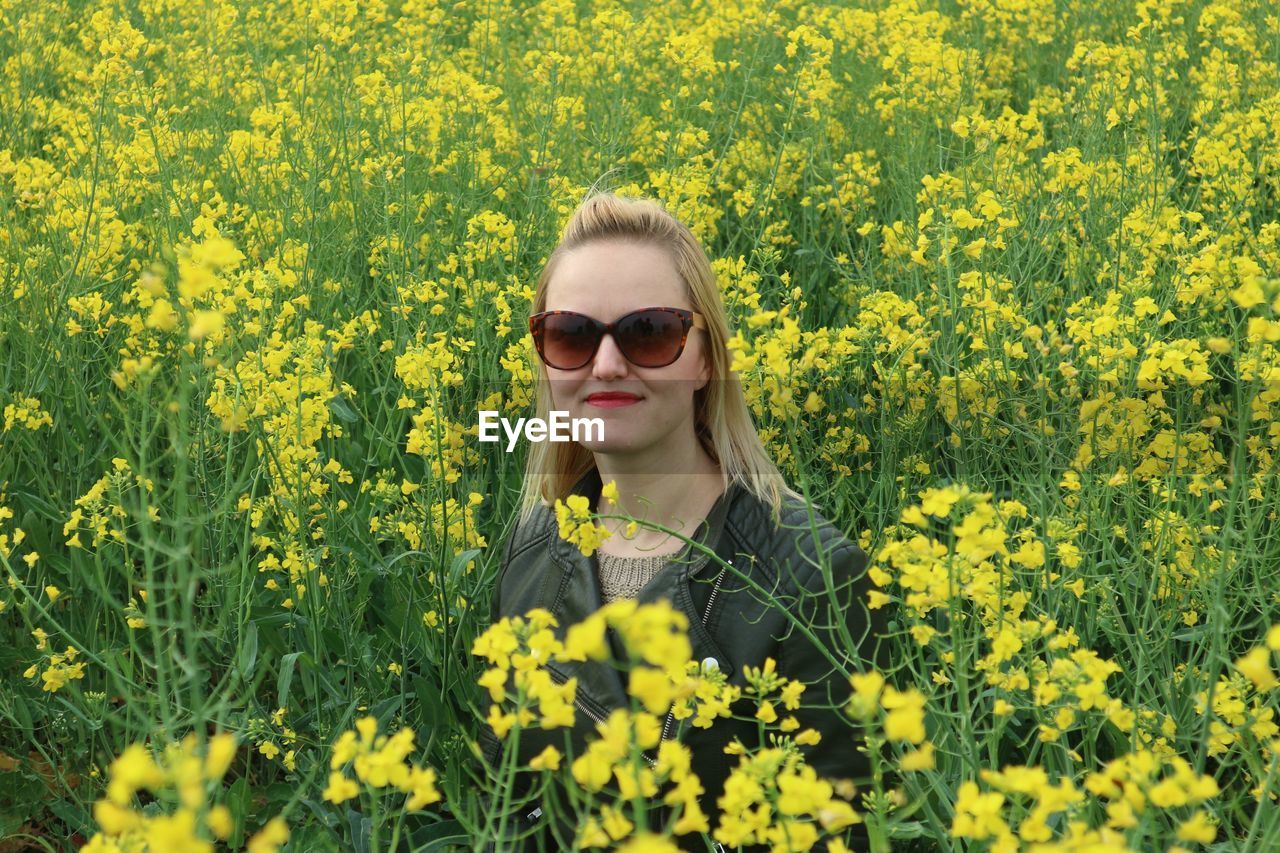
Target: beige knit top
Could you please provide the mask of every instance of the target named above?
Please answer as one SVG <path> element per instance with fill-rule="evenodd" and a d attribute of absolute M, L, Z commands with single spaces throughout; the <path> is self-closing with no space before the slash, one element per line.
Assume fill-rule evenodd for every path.
<path fill-rule="evenodd" d="M 679 553 L 649 556 L 623 557 L 608 554 L 597 550 L 603 604 L 621 598 L 635 598 L 651 579 L 665 567 L 680 558 Z M 700 553 L 693 560 L 692 570 L 708 560 L 708 556 Z"/>

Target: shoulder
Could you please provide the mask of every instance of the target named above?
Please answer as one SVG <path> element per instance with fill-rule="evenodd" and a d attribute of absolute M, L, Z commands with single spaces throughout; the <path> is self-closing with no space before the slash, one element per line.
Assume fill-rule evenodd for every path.
<path fill-rule="evenodd" d="M 521 553 L 545 542 L 556 528 L 555 519 L 551 509 L 538 504 L 526 515 L 517 512 L 514 521 L 514 528 L 508 539 L 505 559 L 508 561 Z"/>
<path fill-rule="evenodd" d="M 766 572 L 779 575 L 781 580 L 803 587 L 811 586 L 816 580 L 821 584 L 821 564 L 826 561 L 840 573 L 856 573 L 865 567 L 866 555 L 842 530 L 819 510 L 800 497 L 788 494 L 783 496 L 776 519 L 772 507 L 752 494 L 743 493 L 729 515 L 729 528 L 739 545 L 764 565 Z"/>
<path fill-rule="evenodd" d="M 529 591 L 528 585 L 539 582 L 530 572 L 522 570 L 536 564 L 531 558 L 540 548 L 545 549 L 548 538 L 554 528 L 554 516 L 548 521 L 549 512 L 545 507 L 537 506 L 526 517 L 517 512 L 514 519 L 514 528 L 508 536 L 502 559 L 498 566 L 490 602 L 490 621 L 495 624 L 502 615 L 518 615 L 519 609 L 507 613 L 512 606 L 511 602 L 522 600 Z"/>

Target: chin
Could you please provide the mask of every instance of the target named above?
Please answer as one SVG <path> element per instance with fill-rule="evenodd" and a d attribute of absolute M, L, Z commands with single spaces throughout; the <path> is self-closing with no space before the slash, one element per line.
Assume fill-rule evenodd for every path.
<path fill-rule="evenodd" d="M 596 454 L 613 455 L 623 455 L 631 453 L 636 450 L 632 445 L 609 441 L 607 442 L 579 442 L 583 447 Z"/>

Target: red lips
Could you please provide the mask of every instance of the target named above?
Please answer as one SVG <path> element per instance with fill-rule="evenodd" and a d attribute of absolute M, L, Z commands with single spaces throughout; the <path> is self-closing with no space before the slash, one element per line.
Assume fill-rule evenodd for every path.
<path fill-rule="evenodd" d="M 641 397 L 621 391 L 598 391 L 585 399 L 589 406 L 598 406 L 604 409 L 613 409 L 618 406 L 629 406 L 640 401 Z"/>

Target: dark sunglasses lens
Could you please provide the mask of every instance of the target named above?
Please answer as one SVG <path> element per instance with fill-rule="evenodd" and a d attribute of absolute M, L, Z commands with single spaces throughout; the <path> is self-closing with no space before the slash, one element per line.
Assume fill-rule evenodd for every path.
<path fill-rule="evenodd" d="M 545 361 L 551 366 L 560 369 L 575 369 L 582 366 L 589 360 L 596 345 L 597 335 L 595 326 L 588 318 L 565 314 L 551 314 L 542 320 L 542 354 Z"/>
<path fill-rule="evenodd" d="M 647 311 L 632 315 L 625 320 L 618 331 L 617 341 L 625 356 L 636 365 L 643 367 L 661 367 L 673 363 L 680 354 L 682 340 L 684 336 L 684 325 L 682 319 L 674 313 L 663 311 Z"/>

